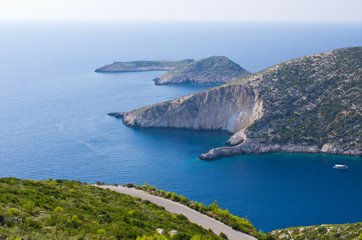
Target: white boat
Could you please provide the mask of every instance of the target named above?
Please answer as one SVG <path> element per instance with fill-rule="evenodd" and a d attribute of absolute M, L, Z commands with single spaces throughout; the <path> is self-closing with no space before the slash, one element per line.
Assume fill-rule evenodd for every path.
<path fill-rule="evenodd" d="M 349 166 L 340 164 L 336 164 L 332 167 L 335 169 L 342 170 L 346 170 L 349 168 L 347 167 Z"/>

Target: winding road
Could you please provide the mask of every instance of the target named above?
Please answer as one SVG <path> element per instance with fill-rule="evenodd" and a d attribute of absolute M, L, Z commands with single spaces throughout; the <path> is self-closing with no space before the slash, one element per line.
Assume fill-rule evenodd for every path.
<path fill-rule="evenodd" d="M 206 229 L 212 229 L 213 233 L 220 234 L 221 232 L 225 233 L 230 240 L 256 240 L 256 238 L 241 232 L 234 230 L 230 227 L 212 218 L 198 212 L 186 206 L 176 202 L 156 196 L 150 194 L 144 191 L 132 188 L 128 188 L 121 186 L 102 185 L 97 187 L 99 187 L 112 190 L 121 193 L 129 195 L 140 198 L 144 200 L 148 200 L 160 206 L 162 206 L 168 211 L 172 213 L 182 214 L 189 219 L 189 221 L 197 224 L 201 226 Z"/>

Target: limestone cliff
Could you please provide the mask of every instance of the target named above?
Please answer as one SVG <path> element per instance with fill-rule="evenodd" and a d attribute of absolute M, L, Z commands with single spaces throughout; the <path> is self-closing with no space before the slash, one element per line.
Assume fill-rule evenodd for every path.
<path fill-rule="evenodd" d="M 195 60 L 189 59 L 184 59 L 186 60 L 176 61 L 166 61 L 162 60 L 158 61 L 142 61 L 120 62 L 115 62 L 112 64 L 106 65 L 102 67 L 96 69 L 95 72 L 129 72 L 152 71 L 159 71 L 163 70 L 168 71 L 185 66 L 194 61 Z"/>
<path fill-rule="evenodd" d="M 213 56 L 211 57 L 205 58 L 191 63 L 187 65 L 177 68 L 162 75 L 154 79 L 155 85 L 168 84 L 190 83 L 197 84 L 206 84 L 221 83 L 225 83 L 250 75 L 250 73 L 234 62 L 227 58 L 222 56 Z"/>
<path fill-rule="evenodd" d="M 362 128 L 361 103 L 362 47 L 341 49 L 313 55 L 292 60 L 278 65 L 236 81 L 198 93 L 180 98 L 127 112 L 110 114 L 117 117 L 122 117 L 125 124 L 136 127 L 167 127 L 201 129 L 215 129 L 224 130 L 234 134 L 228 141 L 229 146 L 213 149 L 199 158 L 208 159 L 234 155 L 273 152 L 324 153 L 362 156 L 361 138 Z"/>
<path fill-rule="evenodd" d="M 242 84 L 234 84 L 233 87 L 225 86 L 215 88 L 192 95 L 161 103 L 156 104 L 146 107 L 127 112 L 111 114 L 112 116 L 121 117 L 126 125 L 136 127 L 161 127 L 178 128 L 201 129 L 211 129 L 224 130 L 233 133 L 250 125 L 262 111 L 262 104 L 257 93 L 252 88 L 246 87 Z"/>

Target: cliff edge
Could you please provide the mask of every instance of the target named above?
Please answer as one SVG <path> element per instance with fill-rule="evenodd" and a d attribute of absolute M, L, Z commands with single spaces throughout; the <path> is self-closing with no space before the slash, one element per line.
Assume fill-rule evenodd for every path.
<path fill-rule="evenodd" d="M 277 152 L 306 153 L 321 153 L 362 156 L 361 139 L 361 101 L 362 47 L 353 47 L 330 51 L 296 59 L 274 66 L 260 72 L 226 84 L 191 95 L 126 112 L 109 114 L 116 117 L 120 117 L 126 125 L 136 127 L 163 127 L 201 129 L 215 129 L 227 131 L 233 134 L 226 144 L 230 145 L 210 150 L 206 153 L 199 156 L 203 159 L 211 159 L 228 156 L 246 154 Z"/>

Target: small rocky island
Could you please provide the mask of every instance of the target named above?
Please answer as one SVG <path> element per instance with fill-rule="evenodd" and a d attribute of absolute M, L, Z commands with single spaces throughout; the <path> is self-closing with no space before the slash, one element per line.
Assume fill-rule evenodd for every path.
<path fill-rule="evenodd" d="M 154 79 L 155 85 L 174 84 L 209 84 L 226 83 L 252 74 L 226 57 L 222 56 L 214 56 L 195 61 L 191 59 L 187 59 L 179 61 L 142 61 L 120 62 L 116 62 L 112 64 L 106 65 L 95 70 L 95 72 L 129 72 L 152 71 L 159 71 L 164 70 L 168 72 Z"/>
<path fill-rule="evenodd" d="M 154 79 L 155 85 L 168 84 L 178 84 L 182 83 L 201 84 L 205 84 L 226 83 L 252 74 L 240 66 L 226 57 L 222 56 L 213 56 L 211 57 L 205 58 L 188 64 L 170 71 Z"/>
<path fill-rule="evenodd" d="M 199 157 L 203 159 L 212 159 L 229 156 L 247 154 L 278 152 L 301 153 L 320 153 L 362 156 L 361 136 L 362 132 L 361 97 L 362 86 L 361 81 L 362 47 L 350 47 L 331 51 L 291 60 L 238 80 L 191 95 L 126 112 L 108 114 L 122 119 L 125 125 L 135 127 L 154 127 L 223 130 L 233 134 L 228 141 L 228 146 L 213 149 Z"/>
<path fill-rule="evenodd" d="M 169 71 L 173 70 L 177 68 L 183 67 L 194 61 L 193 59 L 184 59 L 186 60 L 176 61 L 168 61 L 164 60 L 154 61 L 141 61 L 119 62 L 115 62 L 112 64 L 106 65 L 102 67 L 96 69 L 95 72 L 129 72 L 152 71 Z"/>

